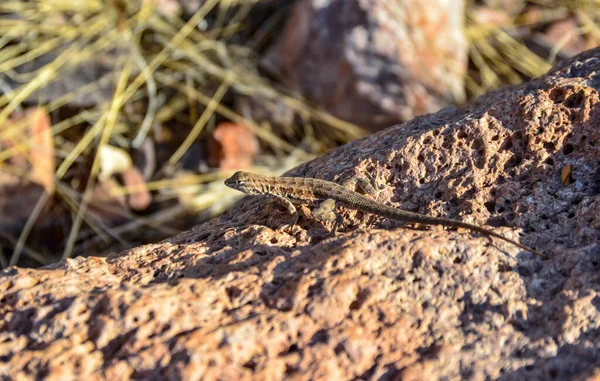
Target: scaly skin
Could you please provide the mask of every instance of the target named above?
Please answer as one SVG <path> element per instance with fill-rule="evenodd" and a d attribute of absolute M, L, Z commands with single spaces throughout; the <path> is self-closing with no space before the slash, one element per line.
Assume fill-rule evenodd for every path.
<path fill-rule="evenodd" d="M 370 199 L 359 193 L 332 182 L 319 179 L 296 177 L 272 177 L 239 171 L 224 182 L 227 186 L 250 195 L 269 195 L 292 202 L 301 203 L 311 203 L 333 199 L 347 208 L 373 214 L 407 223 L 416 223 L 428 225 L 439 225 L 450 227 L 463 228 L 498 238 L 510 243 L 520 248 L 531 252 L 545 259 L 549 258 L 542 253 L 493 231 L 476 225 L 448 218 L 430 216 L 406 211 L 383 204 Z M 295 209 L 291 203 L 288 207 L 291 213 L 295 213 Z"/>

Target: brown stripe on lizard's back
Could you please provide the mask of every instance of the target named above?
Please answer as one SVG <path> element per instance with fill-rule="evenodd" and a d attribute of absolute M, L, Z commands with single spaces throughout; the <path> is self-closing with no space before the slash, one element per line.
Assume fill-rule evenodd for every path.
<path fill-rule="evenodd" d="M 315 197 L 313 190 L 308 185 L 311 179 L 303 178 L 293 178 L 286 177 L 282 178 L 285 189 L 283 189 L 286 193 L 288 195 L 293 198 L 303 200 L 313 200 Z"/>

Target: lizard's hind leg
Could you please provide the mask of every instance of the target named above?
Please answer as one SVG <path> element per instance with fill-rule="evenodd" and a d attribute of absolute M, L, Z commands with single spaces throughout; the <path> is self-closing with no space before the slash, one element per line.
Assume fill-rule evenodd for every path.
<path fill-rule="evenodd" d="M 377 196 L 377 191 L 369 181 L 363 177 L 359 176 L 353 176 L 341 184 L 347 189 L 354 191 L 356 190 L 357 186 L 364 192 L 369 195 L 373 197 Z"/>
<path fill-rule="evenodd" d="M 327 199 L 321 203 L 312 211 L 312 215 L 317 219 L 323 222 L 329 223 L 333 225 L 332 233 L 336 233 L 339 227 L 342 223 L 341 217 L 335 211 L 335 200 L 331 199 Z"/>

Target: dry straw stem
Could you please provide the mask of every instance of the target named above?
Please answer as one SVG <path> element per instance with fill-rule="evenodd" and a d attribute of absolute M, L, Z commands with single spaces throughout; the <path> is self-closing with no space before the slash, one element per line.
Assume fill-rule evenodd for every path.
<path fill-rule="evenodd" d="M 97 150 L 92 167 L 91 173 L 87 183 L 82 202 L 77 211 L 76 217 L 71 228 L 63 254 L 63 258 L 70 257 L 86 210 L 92 194 L 97 176 L 100 170 L 100 150 Z M 125 91 L 130 72 L 130 66 L 126 64 L 123 69 L 116 88 L 115 95 L 106 119 L 106 124 L 102 127 L 102 133 L 98 147 L 108 145 L 114 127 L 118 116 L 119 111 L 124 102 L 122 97 L 126 96 Z"/>
<path fill-rule="evenodd" d="M 6 84 L 0 83 L 4 95 L 0 96 L 0 140 L 10 135 L 23 136 L 24 122 L 8 125 L 4 122 L 42 87 L 71 75 L 73 69 L 87 64 L 100 55 L 114 53 L 117 58 L 113 69 L 72 92 L 41 105 L 49 114 L 60 110 L 78 97 L 98 92 L 119 79 L 120 90 L 111 100 L 57 121 L 52 127 L 57 156 L 62 159 L 55 173 L 58 196 L 76 215 L 63 256 L 72 255 L 78 239 L 94 233 L 94 241 L 119 240 L 125 231 L 148 225 L 147 219 L 137 218 L 124 229 L 105 226 L 87 208 L 90 187 L 81 194 L 64 181 L 82 155 L 88 155 L 103 144 L 139 147 L 156 123 L 166 125 L 175 120 L 189 124 L 192 132 L 173 155 L 170 164 L 175 164 L 216 116 L 249 126 L 265 146 L 281 158 L 292 153 L 297 162 L 307 160 L 320 151 L 298 152 L 295 141 L 302 140 L 302 147 L 328 147 L 364 136 L 365 131 L 330 115 L 290 92 L 280 89 L 257 74 L 255 47 L 259 45 L 283 13 L 272 19 L 244 46 L 235 46 L 232 37 L 246 26 L 246 18 L 257 0 L 239 1 L 209 0 L 187 21 L 174 17 L 167 18 L 159 14 L 151 1 L 123 2 L 123 10 L 103 1 L 74 2 L 5 0 L 0 3 L 0 12 L 17 16 L 0 19 L 0 74 L 21 81 L 22 85 L 6 91 Z M 547 70 L 549 63 L 530 53 L 511 31 L 527 25 L 527 17 L 516 16 L 507 26 L 479 26 L 468 18 L 467 34 L 471 42 L 470 57 L 476 68 L 466 83 L 471 94 L 478 95 L 507 83 L 520 82 L 524 76 L 536 76 Z M 254 121 L 221 103 L 227 91 L 285 105 L 303 119 L 305 125 L 275 129 L 271 125 Z M 598 1 L 555 1 L 548 4 L 557 4 L 551 12 L 542 12 L 542 20 L 554 20 L 574 13 L 582 24 L 581 32 L 598 37 Z M 58 55 L 48 64 L 31 73 L 19 74 L 14 69 L 54 51 Z M 0 163 L 31 148 L 31 140 L 23 139 L 10 149 L 0 152 Z M 181 189 L 181 180 L 149 181 L 148 190 Z M 19 250 L 27 255 L 26 237 L 37 217 L 34 213 L 27 222 L 19 241 Z M 64 133 L 76 126 L 85 126 L 86 130 L 76 142 L 68 141 Z M 318 141 L 313 132 L 313 121 L 328 127 Z M 204 183 L 221 182 L 222 174 L 212 178 L 199 176 L 197 180 Z M 125 79 L 122 68 L 125 61 L 131 62 L 131 72 Z M 202 186 L 207 198 L 219 191 L 208 186 Z M 213 21 L 210 30 L 205 18 L 210 11 Z M 121 188 L 118 193 L 134 192 L 135 188 Z M 147 105 L 143 109 L 133 107 L 134 102 Z M 97 164 L 89 176 L 93 179 L 97 173 Z M 91 228 L 80 234 L 84 222 Z M 473 7 L 474 1 L 467 1 L 467 8 Z M 151 37 L 142 43 L 142 35 Z M 158 223 L 154 228 L 166 230 Z"/>
<path fill-rule="evenodd" d="M 552 66 L 546 61 L 541 59 L 527 48 L 524 44 L 511 36 L 507 31 L 516 31 L 519 26 L 516 19 L 509 20 L 509 22 L 502 25 L 492 24 L 493 25 L 480 24 L 471 16 L 472 12 L 467 11 L 466 16 L 467 23 L 465 34 L 470 44 L 469 51 L 470 59 L 476 70 L 465 78 L 466 86 L 470 94 L 475 97 L 482 95 L 507 83 L 515 84 L 521 82 L 524 76 L 534 77 L 544 74 Z M 474 2 L 467 2 L 467 9 L 475 10 Z"/>

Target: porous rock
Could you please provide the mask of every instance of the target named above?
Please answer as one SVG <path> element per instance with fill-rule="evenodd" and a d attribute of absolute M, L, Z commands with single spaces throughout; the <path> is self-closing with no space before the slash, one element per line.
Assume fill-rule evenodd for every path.
<path fill-rule="evenodd" d="M 346 226 L 333 236 L 302 207 L 300 222 L 294 227 L 283 227 L 284 213 L 271 210 L 261 198 L 241 201 L 230 213 L 162 243 L 143 246 L 107 257 L 72 258 L 38 270 L 10 268 L 0 276 L 0 375 L 14 379 L 42 377 L 49 379 L 230 379 L 399 379 L 408 380 L 459 379 L 595 379 L 600 357 L 600 254 L 599 239 L 600 81 L 600 49 L 591 50 L 561 64 L 542 78 L 488 94 L 469 106 L 419 118 L 342 147 L 293 170 L 292 174 L 341 181 L 355 174 L 366 174 L 379 188 L 378 201 L 422 213 L 458 218 L 492 228 L 546 253 L 552 259 L 544 260 L 506 243 L 462 230 L 401 226 L 389 220 L 340 209 Z"/>

